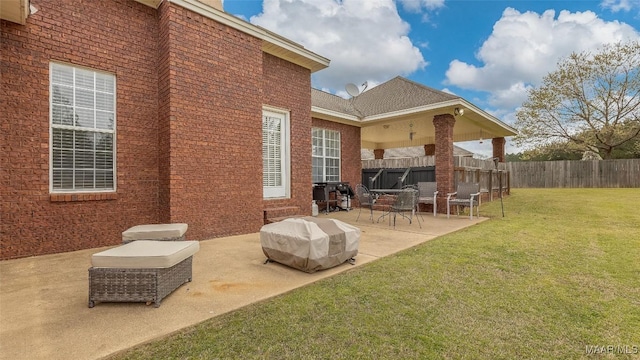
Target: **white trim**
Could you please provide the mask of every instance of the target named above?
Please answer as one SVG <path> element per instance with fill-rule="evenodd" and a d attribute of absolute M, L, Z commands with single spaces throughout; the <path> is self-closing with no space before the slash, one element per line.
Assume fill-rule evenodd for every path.
<path fill-rule="evenodd" d="M 49 162 L 48 166 L 49 176 L 49 194 L 71 193 L 75 194 L 90 193 L 111 193 L 117 191 L 117 97 L 117 79 L 116 74 L 87 67 L 61 62 L 49 61 L 49 97 L 48 101 L 49 111 Z M 83 128 L 78 126 L 56 125 L 55 128 L 64 130 L 83 131 L 89 131 L 95 133 L 107 133 L 112 134 L 112 155 L 113 187 L 110 189 L 83 189 L 79 190 L 69 189 L 54 189 L 53 184 L 53 132 L 54 128 L 53 123 L 53 65 L 67 66 L 74 69 L 79 69 L 112 76 L 114 81 L 113 96 L 113 128 L 111 131 L 103 129 L 93 128 Z M 75 83 L 73 87 L 75 90 Z"/>
<path fill-rule="evenodd" d="M 456 99 L 447 101 L 418 107 L 390 112 L 366 117 L 362 119 L 362 122 L 373 122 L 381 120 L 387 120 L 390 118 L 411 115 L 422 112 L 429 111 L 433 111 L 441 108 L 459 105 L 464 105 L 460 99 Z"/>
<path fill-rule="evenodd" d="M 280 107 L 269 105 L 263 104 L 262 107 L 263 112 L 265 111 L 283 114 L 289 114 L 291 110 L 288 108 Z"/>
<path fill-rule="evenodd" d="M 374 115 L 361 118 L 351 115 L 341 113 L 337 111 L 321 108 L 316 106 L 312 106 L 312 113 L 326 116 L 321 118 L 331 121 L 348 124 L 361 127 L 368 124 L 386 121 L 399 117 L 409 116 L 425 112 L 448 108 L 450 107 L 461 106 L 472 111 L 485 119 L 510 132 L 517 133 L 516 129 L 501 121 L 492 115 L 482 110 L 476 106 L 461 98 L 422 106 Z"/>
<path fill-rule="evenodd" d="M 462 105 L 468 109 L 472 109 L 475 112 L 486 118 L 486 119 L 491 121 L 497 125 L 510 131 L 514 132 L 514 135 L 518 133 L 518 131 L 514 128 L 503 122 L 494 116 L 480 109 L 476 106 L 474 104 L 470 103 L 463 99 Z"/>
<path fill-rule="evenodd" d="M 313 183 L 320 182 L 341 181 L 342 169 L 343 162 L 342 159 L 342 135 L 339 130 L 329 129 L 321 127 L 312 127 L 311 135 L 312 141 L 312 145 L 313 147 L 314 131 L 322 131 L 322 155 L 318 156 L 314 155 L 312 150 L 312 159 L 317 158 L 322 159 L 322 173 L 323 177 L 320 181 L 316 181 L 313 177 L 313 160 L 312 163 L 312 179 Z M 338 148 L 337 146 L 338 155 L 337 157 L 329 156 L 328 157 L 326 153 L 328 148 L 327 146 L 327 134 L 328 132 L 337 134 Z M 338 160 L 338 168 L 337 180 L 327 180 L 327 159 Z"/>
<path fill-rule="evenodd" d="M 291 194 L 291 134 L 290 113 L 289 111 L 270 106 L 263 106 L 262 115 L 262 119 L 266 115 L 281 118 L 282 120 L 281 135 L 281 173 L 282 185 L 275 187 L 265 187 L 263 184 L 263 199 L 273 199 L 290 198 Z"/>
<path fill-rule="evenodd" d="M 323 115 L 327 116 L 331 118 L 337 118 L 345 121 L 343 122 L 349 124 L 356 126 L 360 126 L 362 120 L 358 117 L 354 115 L 345 114 L 337 111 L 323 108 L 316 106 L 312 106 L 311 109 L 312 116 L 315 114 Z"/>

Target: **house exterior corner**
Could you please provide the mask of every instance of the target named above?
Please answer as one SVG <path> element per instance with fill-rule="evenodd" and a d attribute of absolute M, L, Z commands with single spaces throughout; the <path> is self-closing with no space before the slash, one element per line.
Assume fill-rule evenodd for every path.
<path fill-rule="evenodd" d="M 38 11 L 27 18 L 25 26 L 2 20 L 0 26 L 1 57 L 0 100 L 0 173 L 0 260 L 56 253 L 120 244 L 122 231 L 139 224 L 182 222 L 190 225 L 186 238 L 199 240 L 255 232 L 264 224 L 264 208 L 282 206 L 297 208 L 301 215 L 311 214 L 311 69 L 265 52 L 265 41 L 279 40 L 248 25 L 234 26 L 215 18 L 228 16 L 213 8 L 211 16 L 179 6 L 178 2 L 163 1 L 157 9 L 133 0 L 94 1 L 79 3 L 62 0 L 31 0 Z M 283 121 L 283 161 L 287 161 L 283 196 L 266 195 L 263 153 L 271 135 L 265 136 L 265 113 Z M 307 55 L 311 62 L 319 58 L 303 49 L 289 49 L 289 59 Z"/>

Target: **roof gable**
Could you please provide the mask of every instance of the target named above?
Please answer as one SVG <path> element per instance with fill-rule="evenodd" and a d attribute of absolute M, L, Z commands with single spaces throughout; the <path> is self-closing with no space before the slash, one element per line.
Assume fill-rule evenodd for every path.
<path fill-rule="evenodd" d="M 361 112 L 362 116 L 371 116 L 411 109 L 457 99 L 461 98 L 417 83 L 402 77 L 398 76 L 363 93 L 354 98 L 353 102 L 356 109 Z"/>
<path fill-rule="evenodd" d="M 312 89 L 312 106 L 362 118 L 427 106 L 462 98 L 423 85 L 402 77 L 398 76 L 350 99 L 346 99 L 320 90 Z"/>

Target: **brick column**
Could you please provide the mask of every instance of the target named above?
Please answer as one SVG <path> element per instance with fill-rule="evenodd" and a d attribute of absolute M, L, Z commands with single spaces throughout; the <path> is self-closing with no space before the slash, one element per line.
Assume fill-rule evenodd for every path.
<path fill-rule="evenodd" d="M 424 146 L 424 150 L 425 156 L 431 156 L 435 155 L 435 144 L 427 144 L 425 145 Z"/>
<path fill-rule="evenodd" d="M 505 147 L 506 141 L 504 137 L 501 137 L 497 138 L 493 138 L 492 140 L 493 152 L 493 158 L 498 157 L 500 162 L 504 162 L 505 160 Z"/>
<path fill-rule="evenodd" d="M 374 149 L 374 158 L 377 159 L 383 159 L 384 154 L 385 150 L 383 149 Z"/>
<path fill-rule="evenodd" d="M 438 191 L 437 206 L 438 212 L 442 213 L 446 213 L 446 203 L 447 193 L 454 192 L 454 171 L 453 148 L 453 127 L 455 123 L 455 119 L 453 115 L 449 114 L 442 114 L 434 116 L 433 122 L 435 129 L 435 166 L 437 186 Z"/>

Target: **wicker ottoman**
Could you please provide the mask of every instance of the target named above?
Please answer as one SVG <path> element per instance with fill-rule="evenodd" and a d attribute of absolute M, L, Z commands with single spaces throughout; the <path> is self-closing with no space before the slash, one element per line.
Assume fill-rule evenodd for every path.
<path fill-rule="evenodd" d="M 89 270 L 89 296 L 88 307 L 93 308 L 96 302 L 153 302 L 156 308 L 160 305 L 161 300 L 183 284 L 192 280 L 192 257 L 199 249 L 199 241 L 182 241 L 176 242 L 139 240 L 92 255 L 92 266 Z"/>
<path fill-rule="evenodd" d="M 174 241 L 185 240 L 185 234 L 188 228 L 188 224 L 182 223 L 176 223 L 172 224 L 152 224 L 133 226 L 122 233 L 122 238 L 123 244 L 138 240 Z"/>

